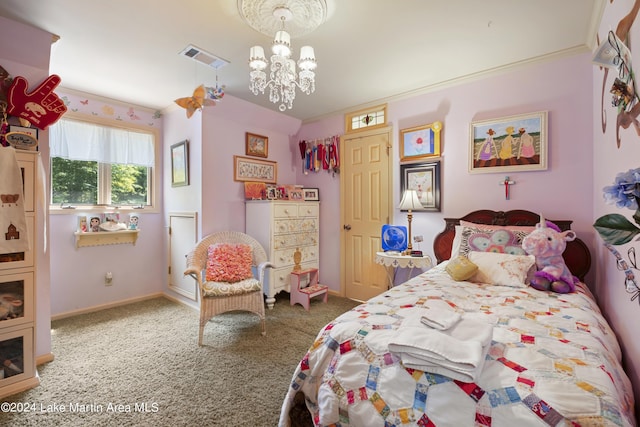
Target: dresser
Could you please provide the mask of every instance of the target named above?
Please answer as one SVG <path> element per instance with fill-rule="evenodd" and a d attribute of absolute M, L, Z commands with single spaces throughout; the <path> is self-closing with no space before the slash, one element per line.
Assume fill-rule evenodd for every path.
<path fill-rule="evenodd" d="M 273 308 L 276 294 L 282 291 L 290 292 L 290 274 L 294 266 L 294 255 L 298 249 L 301 255 L 300 264 L 302 269 L 319 268 L 319 202 L 311 201 L 252 200 L 246 202 L 246 217 L 245 232 L 256 239 L 263 247 L 267 253 L 267 257 L 274 267 L 266 270 L 265 286 L 264 291 L 268 308 Z"/>
<path fill-rule="evenodd" d="M 0 398 L 37 386 L 40 383 L 36 369 L 35 344 L 35 331 L 36 313 L 35 298 L 36 280 L 35 241 L 34 237 L 38 231 L 36 227 L 36 188 L 38 169 L 37 164 L 39 153 L 34 151 L 15 150 L 23 181 L 23 198 L 30 249 L 24 252 L 0 253 Z M 2 239 L 7 231 L 2 229 Z"/>

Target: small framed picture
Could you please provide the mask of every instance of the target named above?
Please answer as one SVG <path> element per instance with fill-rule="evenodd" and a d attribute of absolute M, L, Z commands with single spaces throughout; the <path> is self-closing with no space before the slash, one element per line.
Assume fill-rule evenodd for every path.
<path fill-rule="evenodd" d="M 189 161 L 188 152 L 188 140 L 187 140 L 171 145 L 171 183 L 172 187 L 186 186 L 189 185 L 189 170 L 188 165 Z"/>
<path fill-rule="evenodd" d="M 245 199 L 250 200 L 263 200 L 266 196 L 266 184 L 263 182 L 255 182 L 247 181 L 243 184 L 245 184 Z"/>
<path fill-rule="evenodd" d="M 400 162 L 414 161 L 431 157 L 439 157 L 441 152 L 441 137 L 442 123 L 438 121 L 433 123 L 421 126 L 400 130 Z"/>
<path fill-rule="evenodd" d="M 291 190 L 290 190 L 288 194 L 288 199 L 291 200 L 300 201 L 304 200 L 302 188 L 295 188 Z"/>
<path fill-rule="evenodd" d="M 319 189 L 317 188 L 303 188 L 303 192 L 304 200 L 307 201 L 319 201 Z"/>
<path fill-rule="evenodd" d="M 265 136 L 263 136 L 246 132 L 246 149 L 245 151 L 246 155 L 267 158 L 268 156 L 268 138 Z"/>
<path fill-rule="evenodd" d="M 278 193 L 276 185 L 268 185 L 270 184 L 266 185 L 266 198 L 269 200 L 277 200 L 278 198 Z"/>

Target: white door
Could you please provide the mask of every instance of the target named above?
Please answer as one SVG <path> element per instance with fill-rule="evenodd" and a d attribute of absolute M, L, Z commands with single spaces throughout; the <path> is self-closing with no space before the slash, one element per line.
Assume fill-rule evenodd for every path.
<path fill-rule="evenodd" d="M 381 227 L 389 222 L 391 193 L 390 155 L 391 141 L 391 128 L 382 128 L 343 136 L 341 143 L 340 176 L 341 180 L 342 240 L 342 270 L 346 297 L 362 301 L 367 300 L 387 290 L 387 277 L 385 268 L 375 263 L 375 253 L 381 250 Z"/>
<path fill-rule="evenodd" d="M 192 277 L 182 275 L 186 267 L 186 254 L 192 250 L 197 242 L 197 212 L 191 213 L 169 213 L 169 289 L 197 302 L 197 283 Z"/>

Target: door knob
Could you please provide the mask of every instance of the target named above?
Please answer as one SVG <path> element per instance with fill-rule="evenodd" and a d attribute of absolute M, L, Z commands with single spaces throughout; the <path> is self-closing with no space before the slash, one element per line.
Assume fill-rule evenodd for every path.
<path fill-rule="evenodd" d="M 351 226 L 348 224 L 347 224 L 343 226 L 344 230 L 348 230 L 347 231 L 351 230 Z"/>

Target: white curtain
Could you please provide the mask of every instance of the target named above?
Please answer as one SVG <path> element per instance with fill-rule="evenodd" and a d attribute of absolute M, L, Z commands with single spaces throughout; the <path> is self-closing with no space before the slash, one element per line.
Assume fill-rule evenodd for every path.
<path fill-rule="evenodd" d="M 125 164 L 150 167 L 154 167 L 154 146 L 152 134 L 125 129 L 78 121 L 61 119 L 49 127 L 50 156 L 73 160 L 94 161 L 113 164 Z"/>

